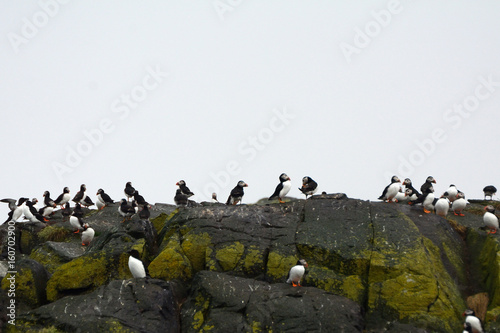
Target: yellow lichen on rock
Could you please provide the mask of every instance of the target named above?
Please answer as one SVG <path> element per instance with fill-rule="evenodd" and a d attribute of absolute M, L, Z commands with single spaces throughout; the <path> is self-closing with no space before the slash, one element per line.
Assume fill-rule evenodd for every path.
<path fill-rule="evenodd" d="M 148 267 L 151 277 L 166 280 L 179 279 L 185 281 L 191 279 L 193 274 L 193 270 L 190 261 L 184 254 L 181 247 L 178 234 L 174 234 L 170 239 L 167 245 L 163 250 L 151 263 Z"/>

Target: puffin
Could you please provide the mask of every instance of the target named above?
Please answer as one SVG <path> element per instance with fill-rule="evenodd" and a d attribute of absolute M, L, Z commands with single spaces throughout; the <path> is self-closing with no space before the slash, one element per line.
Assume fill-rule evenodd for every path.
<path fill-rule="evenodd" d="M 15 222 L 23 215 L 25 206 L 26 206 L 26 202 L 30 199 L 23 197 L 21 197 L 18 201 L 15 209 L 10 211 L 8 214 L 8 219 L 4 222 L 6 223 L 10 221 L 14 221 Z"/>
<path fill-rule="evenodd" d="M 412 190 L 412 194 L 410 198 L 409 199 L 410 201 L 414 201 L 422 194 L 413 187 L 412 182 L 410 178 L 405 178 L 405 179 L 402 184 L 403 185 L 404 185 L 406 189 L 410 189 Z"/>
<path fill-rule="evenodd" d="M 70 191 L 68 187 L 64 187 L 63 189 L 63 193 L 58 196 L 54 201 L 56 205 L 59 205 L 62 210 L 66 203 L 70 201 L 71 197 L 69 193 L 70 193 Z"/>
<path fill-rule="evenodd" d="M 38 199 L 36 198 L 32 198 L 31 202 L 33 207 L 33 209 L 37 210 L 37 212 L 39 208 L 38 207 Z"/>
<path fill-rule="evenodd" d="M 468 203 L 463 192 L 459 191 L 457 194 L 455 201 L 453 201 L 451 208 L 454 214 L 454 215 L 461 216 L 465 216 L 463 213 L 463 211 Z"/>
<path fill-rule="evenodd" d="M 465 321 L 464 328 L 466 327 L 465 323 L 469 323 L 473 333 L 481 333 L 485 332 L 483 331 L 481 322 L 479 318 L 475 316 L 475 312 L 471 309 L 467 309 L 462 315 L 465 317 Z"/>
<path fill-rule="evenodd" d="M 34 222 L 40 222 L 44 223 L 48 221 L 46 218 L 41 215 L 33 205 L 33 202 L 28 200 L 27 202 L 26 200 L 26 204 L 23 211 L 24 215 L 29 221 Z"/>
<path fill-rule="evenodd" d="M 78 202 L 75 206 L 75 208 L 73 210 L 72 215 L 76 217 L 83 217 L 84 215 L 83 209 L 82 208 L 80 204 Z"/>
<path fill-rule="evenodd" d="M 244 194 L 244 187 L 248 187 L 248 186 L 244 181 L 240 180 L 237 184 L 232 190 L 227 200 L 226 205 L 236 205 L 239 201 L 241 205 L 241 202 L 242 198 Z"/>
<path fill-rule="evenodd" d="M 448 213 L 450 206 L 449 202 L 447 198 L 441 197 L 435 201 L 434 206 L 435 212 L 436 214 L 445 218 Z"/>
<path fill-rule="evenodd" d="M 485 212 L 483 216 L 483 220 L 486 226 L 490 229 L 487 233 L 495 234 L 499 228 L 499 223 L 498 218 L 495 214 L 495 208 L 491 205 L 489 205 L 484 207 Z"/>
<path fill-rule="evenodd" d="M 53 207 L 53 208 L 57 207 L 57 206 L 53 199 L 50 198 L 50 193 L 49 191 L 45 191 L 43 195 L 44 199 L 44 205 L 46 206 Z"/>
<path fill-rule="evenodd" d="M 85 192 L 86 192 L 86 186 L 87 185 L 83 184 L 80 186 L 80 190 L 77 193 L 72 200 L 74 202 L 87 207 L 90 206 L 94 205 L 93 201 L 87 195 Z"/>
<path fill-rule="evenodd" d="M 422 193 L 421 194 L 415 201 L 410 201 L 409 204 L 413 204 L 422 203 L 424 202 L 428 194 L 434 192 L 434 189 L 433 184 L 437 182 L 435 180 L 432 176 L 428 176 L 423 184 L 420 189 Z"/>
<path fill-rule="evenodd" d="M 83 246 L 88 246 L 93 239 L 95 234 L 95 232 L 93 228 L 89 227 L 88 223 L 85 223 L 83 226 L 83 230 L 81 235 L 82 243 Z"/>
<path fill-rule="evenodd" d="M 184 195 L 188 196 L 186 197 L 188 198 L 194 195 L 194 193 L 190 191 L 186 184 L 184 180 L 181 180 L 176 183 L 176 184 Z"/>
<path fill-rule="evenodd" d="M 396 202 L 403 202 L 407 201 L 411 198 L 412 194 L 412 190 L 408 188 L 406 188 L 405 191 L 402 191 L 398 192 L 394 198 Z"/>
<path fill-rule="evenodd" d="M 214 191 L 212 194 L 212 203 L 219 203 L 218 198 L 217 200 L 217 195 Z"/>
<path fill-rule="evenodd" d="M 129 256 L 128 265 L 130 271 L 133 277 L 137 279 L 138 278 L 144 278 L 147 276 L 146 269 L 143 263 L 140 259 L 140 256 L 138 251 L 134 249 L 128 251 Z"/>
<path fill-rule="evenodd" d="M 391 179 L 391 183 L 387 186 L 384 189 L 382 194 L 378 199 L 383 201 L 387 200 L 387 202 L 393 202 L 393 200 L 397 194 L 400 190 L 400 186 L 401 185 L 397 184 L 401 182 L 399 178 L 397 176 L 393 176 Z"/>
<path fill-rule="evenodd" d="M 46 218 L 54 214 L 54 207 L 50 206 L 44 206 L 38 210 L 38 213 L 44 217 L 46 217 Z"/>
<path fill-rule="evenodd" d="M 276 187 L 274 193 L 270 196 L 268 200 L 272 200 L 276 198 L 278 198 L 278 199 L 280 203 L 284 203 L 283 198 L 287 195 L 291 188 L 291 179 L 284 173 L 282 173 L 279 177 L 280 182 Z"/>
<path fill-rule="evenodd" d="M 454 184 L 451 184 L 447 190 L 446 190 L 442 196 L 443 197 L 447 197 L 450 202 L 452 202 L 457 199 L 456 198 L 459 191 L 458 190 Z"/>
<path fill-rule="evenodd" d="M 179 188 L 176 190 L 176 194 L 174 198 L 174 201 L 177 206 L 183 206 L 183 207 L 187 206 L 188 202 L 188 197 L 184 194 L 180 188 Z"/>
<path fill-rule="evenodd" d="M 491 185 L 489 185 L 483 188 L 484 196 L 484 200 L 486 200 L 486 197 L 489 196 L 490 198 L 490 200 L 492 200 L 492 196 L 496 194 L 497 190 L 495 186 Z"/>
<path fill-rule="evenodd" d="M 150 217 L 149 205 L 143 205 L 143 207 L 141 211 L 139 211 L 139 218 L 143 220 L 148 220 Z"/>
<path fill-rule="evenodd" d="M 146 201 L 143 196 L 138 193 L 140 192 L 136 190 L 133 195 L 134 199 L 139 206 L 149 205 Z"/>
<path fill-rule="evenodd" d="M 294 287 L 301 286 L 301 281 L 303 277 L 305 272 L 305 268 L 309 267 L 307 263 L 304 259 L 300 259 L 295 266 L 292 267 L 289 271 L 286 283 L 292 283 L 293 288 Z"/>
<path fill-rule="evenodd" d="M 71 215 L 69 219 L 69 222 L 71 226 L 75 229 L 74 233 L 78 233 L 85 228 L 83 227 L 85 223 L 81 217 L 77 217 L 73 215 Z"/>
<path fill-rule="evenodd" d="M 126 221 L 124 220 L 130 219 L 136 212 L 135 207 L 134 209 L 133 205 L 129 205 L 126 199 L 121 199 L 121 202 L 119 208 L 118 206 L 118 211 L 120 215 L 124 217 L 124 218 L 122 221 L 122 223 Z"/>
<path fill-rule="evenodd" d="M 125 196 L 127 197 L 127 201 L 131 201 L 130 200 L 135 192 L 135 188 L 132 186 L 131 182 L 127 182 L 125 187 L 124 190 Z"/>
<path fill-rule="evenodd" d="M 434 193 L 430 192 L 432 193 L 427 193 L 427 195 L 425 195 L 425 198 L 422 203 L 424 212 L 427 213 L 432 213 L 430 212 L 434 210 L 434 205 L 437 200 L 435 200 L 435 196 Z M 423 197 L 424 195 L 420 196 Z"/>
<path fill-rule="evenodd" d="M 110 204 L 114 203 L 114 202 L 107 193 L 106 194 L 102 188 L 99 188 L 96 194 L 97 196 L 96 206 L 97 205 L 99 209 L 103 209 L 106 206 Z"/>
<path fill-rule="evenodd" d="M 318 184 L 310 177 L 309 176 L 305 176 L 302 180 L 302 187 L 298 189 L 306 196 L 306 201 L 309 194 L 310 197 L 311 196 L 315 193 L 316 193 Z"/>
<path fill-rule="evenodd" d="M 69 217 L 73 213 L 69 203 L 68 201 L 65 205 L 65 206 L 61 211 L 61 213 L 64 218 Z"/>

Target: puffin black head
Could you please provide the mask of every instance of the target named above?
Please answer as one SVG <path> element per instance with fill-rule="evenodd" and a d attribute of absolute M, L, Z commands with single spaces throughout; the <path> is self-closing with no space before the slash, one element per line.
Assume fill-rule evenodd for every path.
<path fill-rule="evenodd" d="M 242 187 L 248 187 L 248 186 L 244 181 L 240 180 L 237 185 L 237 186 Z"/>
<path fill-rule="evenodd" d="M 140 260 L 140 256 L 139 252 L 135 249 L 132 249 L 126 252 L 129 254 L 133 257 Z"/>
<path fill-rule="evenodd" d="M 45 191 L 43 195 L 45 197 L 50 197 L 50 192 L 49 191 Z"/>
<path fill-rule="evenodd" d="M 176 185 L 180 186 L 185 185 L 185 181 L 183 180 L 181 180 L 177 182 Z"/>
<path fill-rule="evenodd" d="M 426 182 L 429 183 L 436 183 L 436 181 L 432 176 L 428 176 L 426 179 Z"/>
<path fill-rule="evenodd" d="M 395 175 L 391 178 L 391 183 L 394 183 L 401 182 L 399 178 Z"/>
<path fill-rule="evenodd" d="M 38 204 L 38 199 L 37 198 L 33 198 L 31 201 L 31 202 L 34 206 L 37 202 Z"/>
<path fill-rule="evenodd" d="M 70 191 L 68 187 L 64 187 L 63 192 L 64 193 L 69 193 Z"/>
<path fill-rule="evenodd" d="M 297 265 L 301 265 L 305 267 L 309 267 L 308 266 L 307 262 L 303 259 L 301 259 L 297 261 Z"/>
<path fill-rule="evenodd" d="M 492 213 L 493 215 L 495 212 L 495 208 L 491 205 L 487 205 L 489 206 L 485 206 L 484 209 L 485 210 L 488 212 Z"/>
<path fill-rule="evenodd" d="M 305 185 L 311 181 L 309 180 L 311 180 L 309 176 L 306 176 L 302 178 L 302 184 Z"/>
<path fill-rule="evenodd" d="M 464 317 L 465 315 L 465 317 L 470 315 L 475 316 L 475 312 L 474 311 L 470 309 L 466 309 L 463 314 Z"/>
<path fill-rule="evenodd" d="M 80 187 L 80 191 L 86 191 L 86 185 L 84 184 L 83 183 Z"/>
<path fill-rule="evenodd" d="M 280 182 L 284 182 L 292 179 L 289 178 L 291 177 L 289 177 L 284 173 L 282 173 L 279 178 L 280 180 Z"/>
<path fill-rule="evenodd" d="M 411 186 L 412 185 L 412 181 L 408 178 L 405 178 L 402 184 L 406 186 L 407 184 L 407 186 Z"/>

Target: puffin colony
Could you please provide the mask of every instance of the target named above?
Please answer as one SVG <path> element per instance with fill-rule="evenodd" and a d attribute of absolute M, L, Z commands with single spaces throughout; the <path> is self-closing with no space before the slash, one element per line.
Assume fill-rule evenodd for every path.
<path fill-rule="evenodd" d="M 95 230 L 83 219 L 84 213 L 82 207 L 89 207 L 94 205 L 100 210 L 115 202 L 102 188 L 97 190 L 95 202 L 86 194 L 86 185 L 82 184 L 79 190 L 71 200 L 69 187 L 64 187 L 62 193 L 54 200 L 48 190 L 43 193 L 43 205 L 38 209 L 38 200 L 22 197 L 17 200 L 9 198 L 1 199 L 0 202 L 7 203 L 10 210 L 7 219 L 4 223 L 27 222 L 47 223 L 58 208 L 71 226 L 75 234 L 81 234 L 81 246 L 88 246 L 94 238 Z M 438 182 L 430 175 L 421 186 L 419 191 L 414 187 L 411 180 L 407 178 L 402 182 L 397 176 L 393 176 L 378 199 L 388 203 L 398 202 L 413 205 L 421 205 L 424 213 L 434 213 L 443 217 L 447 215 L 450 209 L 455 215 L 464 216 L 463 211 L 468 203 L 463 192 L 453 184 L 439 197 L 435 193 L 433 185 Z M 118 208 L 118 214 L 123 217 L 122 223 L 130 219 L 137 213 L 142 220 L 148 220 L 150 216 L 150 205 L 139 192 L 133 187 L 131 182 L 127 182 L 123 191 L 125 198 L 121 199 Z M 137 250 L 130 250 L 128 265 L 133 278 L 150 278 L 147 269 L 143 263 Z M 192 207 L 194 202 L 190 199 L 194 194 L 183 179 L 175 183 L 178 187 L 174 197 L 175 204 L 179 207 Z M 279 176 L 279 182 L 269 200 L 278 200 L 280 204 L 284 204 L 286 196 L 292 188 L 291 179 L 285 172 Z M 308 266 L 304 259 L 300 259 L 295 266 L 290 268 L 286 282 L 294 287 L 299 287 Z M 499 221 L 493 205 L 487 205 L 484 209 L 483 222 L 489 233 L 496 234 L 499 228 Z M 226 205 L 233 205 L 242 204 L 244 193 L 244 188 L 250 186 L 241 179 L 229 194 Z M 480 321 L 471 310 L 466 310 L 463 314 L 465 318 L 464 332 L 483 332 Z M 304 176 L 302 180 L 302 186 L 298 188 L 305 196 L 306 200 L 318 191 L 318 183 L 308 176 Z M 493 185 L 483 187 L 484 199 L 493 200 L 497 190 Z M 218 203 L 217 194 L 213 192 L 212 203 Z M 73 201 L 74 207 L 70 207 Z"/>

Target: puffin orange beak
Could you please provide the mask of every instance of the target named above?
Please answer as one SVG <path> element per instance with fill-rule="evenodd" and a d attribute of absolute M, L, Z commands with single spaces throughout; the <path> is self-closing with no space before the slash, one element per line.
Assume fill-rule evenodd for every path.
<path fill-rule="evenodd" d="M 178 181 L 175 185 L 179 185 Z"/>

